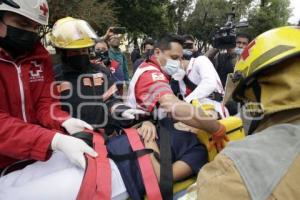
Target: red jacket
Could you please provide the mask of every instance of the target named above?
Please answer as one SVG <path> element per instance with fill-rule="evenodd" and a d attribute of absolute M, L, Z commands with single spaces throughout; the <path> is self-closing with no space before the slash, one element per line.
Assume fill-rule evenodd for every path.
<path fill-rule="evenodd" d="M 51 83 L 53 82 L 52 67 L 50 56 L 43 46 L 39 43 L 35 47 L 34 51 L 25 57 L 12 61 L 9 55 L 6 54 L 4 50 L 0 50 L 0 139 L 0 169 L 5 167 L 18 160 L 28 159 L 41 160 L 46 160 L 50 155 L 49 147 L 53 137 L 57 130 L 61 129 L 60 124 L 69 117 L 67 113 L 61 111 L 59 105 L 55 106 L 50 106 L 59 101 L 51 97 Z M 52 114 L 56 117 L 61 119 L 53 119 Z"/>

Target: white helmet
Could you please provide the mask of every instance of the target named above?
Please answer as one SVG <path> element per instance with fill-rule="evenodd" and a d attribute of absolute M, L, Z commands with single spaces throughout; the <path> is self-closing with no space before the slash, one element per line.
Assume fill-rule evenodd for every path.
<path fill-rule="evenodd" d="M 47 25 L 48 24 L 49 12 L 49 8 L 46 0 L 0 0 L 0 11 L 8 11 L 16 13 L 26 17 L 38 23 L 43 25 Z"/>

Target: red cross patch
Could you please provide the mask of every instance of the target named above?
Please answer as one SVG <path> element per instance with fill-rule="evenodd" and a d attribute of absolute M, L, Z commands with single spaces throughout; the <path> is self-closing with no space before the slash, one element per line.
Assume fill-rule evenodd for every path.
<path fill-rule="evenodd" d="M 244 49 L 242 55 L 241 53 L 241 57 L 244 61 L 249 57 L 250 53 L 250 49 L 256 44 L 255 40 L 253 41 Z"/>
<path fill-rule="evenodd" d="M 36 61 L 31 61 L 31 67 L 29 72 L 30 78 L 30 82 L 40 82 L 44 81 L 44 76 L 43 74 L 44 68 L 43 64 L 36 63 L 38 62 Z"/>
<path fill-rule="evenodd" d="M 44 4 L 40 5 L 40 10 L 43 14 L 45 17 L 47 15 L 49 10 L 47 6 L 47 4 L 43 3 Z"/>
<path fill-rule="evenodd" d="M 37 64 L 37 63 L 36 61 L 32 61 L 32 66 L 30 70 L 30 73 L 31 77 L 41 77 L 41 73 L 43 72 L 42 67 L 42 65 L 41 64 Z"/>

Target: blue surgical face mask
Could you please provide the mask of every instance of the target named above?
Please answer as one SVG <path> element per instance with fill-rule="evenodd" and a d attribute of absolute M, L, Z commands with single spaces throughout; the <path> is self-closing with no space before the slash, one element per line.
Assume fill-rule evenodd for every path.
<path fill-rule="evenodd" d="M 239 47 L 236 47 L 234 50 L 237 55 L 241 55 L 244 49 Z"/>
<path fill-rule="evenodd" d="M 164 67 L 164 71 L 169 75 L 171 76 L 175 74 L 179 69 L 180 68 L 180 64 L 181 64 L 179 60 L 167 59 L 167 61 Z"/>
<path fill-rule="evenodd" d="M 188 56 L 192 56 L 193 54 L 193 52 L 192 51 L 187 49 L 183 49 L 183 54 Z"/>

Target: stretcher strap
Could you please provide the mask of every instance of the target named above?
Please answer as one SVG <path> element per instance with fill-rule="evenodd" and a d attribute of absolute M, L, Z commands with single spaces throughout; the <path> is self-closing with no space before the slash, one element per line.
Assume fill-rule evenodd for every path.
<path fill-rule="evenodd" d="M 108 153 L 108 157 L 115 161 L 119 161 L 119 162 L 127 160 L 137 160 L 138 158 L 147 154 L 153 153 L 155 152 L 151 149 L 142 149 L 144 150 L 139 150 L 131 152 L 132 153 L 124 154 L 114 154 Z"/>
<path fill-rule="evenodd" d="M 171 151 L 171 147 L 170 136 L 172 133 L 167 128 L 163 126 L 163 125 L 159 120 L 159 126 L 160 146 L 160 189 L 164 200 L 172 200 L 173 198 L 173 181 L 172 164 L 171 155 L 172 155 Z M 169 118 L 169 122 L 171 126 L 172 122 Z"/>
<path fill-rule="evenodd" d="M 94 199 L 100 200 L 99 199 L 107 200 L 111 199 L 112 188 L 111 179 L 111 167 L 109 161 L 107 157 L 107 150 L 103 139 L 100 135 L 96 134 L 94 136 L 94 147 L 96 151 L 97 153 L 98 151 L 98 157 L 96 158 L 97 174 L 97 180 L 96 197 L 98 197 Z"/>
<path fill-rule="evenodd" d="M 147 197 L 148 200 L 162 200 L 161 192 L 160 191 L 158 182 L 152 165 L 150 156 L 149 155 L 145 155 L 138 158 L 139 165 L 143 180 L 146 191 Z M 136 129 L 129 128 L 131 129 L 124 129 L 124 130 L 128 137 L 132 150 L 135 151 L 144 149 L 144 145 L 141 141 Z"/>
<path fill-rule="evenodd" d="M 192 91 L 196 89 L 197 87 L 197 85 L 192 82 L 188 77 L 186 74 L 183 79 L 183 81 L 188 88 Z"/>
<path fill-rule="evenodd" d="M 93 133 L 93 145 L 95 150 L 98 154 L 97 158 L 93 158 L 87 155 L 86 154 L 87 165 L 84 177 L 81 186 L 80 190 L 77 197 L 77 200 L 85 200 L 89 199 L 94 200 L 98 199 L 105 200 L 111 200 L 111 169 L 109 161 L 107 157 L 107 151 L 104 140 L 98 133 Z"/>
<path fill-rule="evenodd" d="M 95 196 L 96 181 L 96 177 L 95 175 L 97 170 L 96 168 L 96 164 L 95 160 L 91 157 L 90 156 L 86 156 L 86 159 L 87 165 L 85 173 L 81 186 L 80 190 L 77 196 L 77 200 L 93 199 L 94 194 Z"/>

